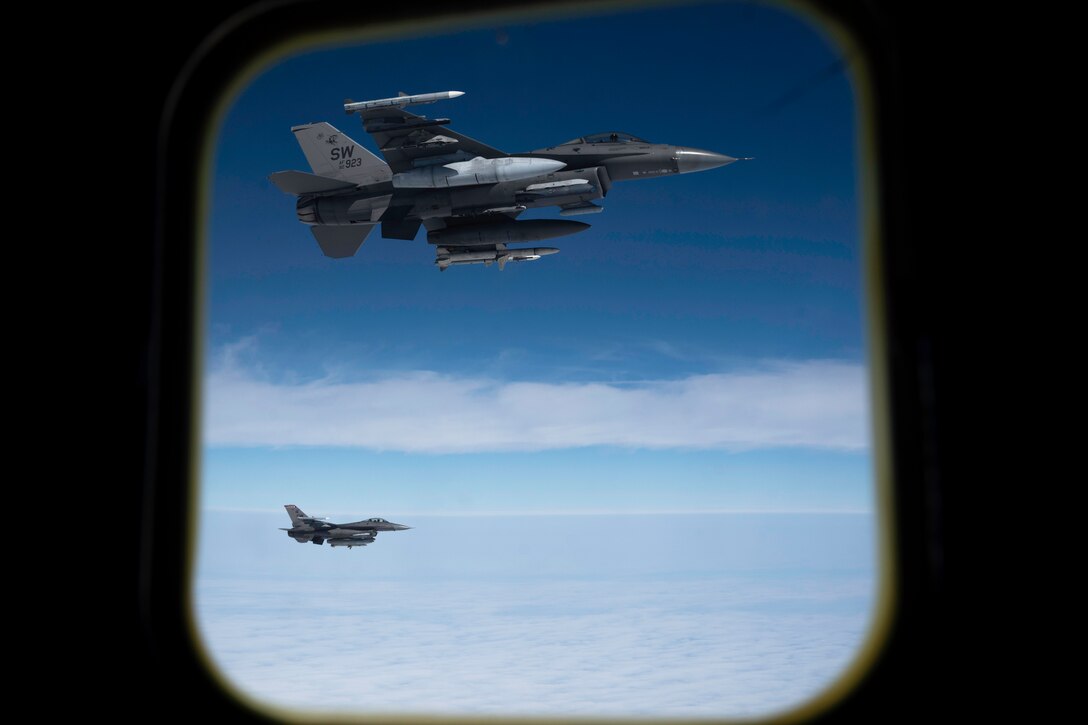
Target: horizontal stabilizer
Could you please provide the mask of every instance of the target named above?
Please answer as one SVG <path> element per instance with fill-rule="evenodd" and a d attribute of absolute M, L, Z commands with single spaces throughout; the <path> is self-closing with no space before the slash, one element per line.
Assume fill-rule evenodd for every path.
<path fill-rule="evenodd" d="M 353 182 L 334 179 L 296 170 L 275 172 L 269 176 L 270 181 L 278 187 L 283 192 L 294 195 L 312 194 L 342 190 L 354 189 L 357 185 Z"/>
<path fill-rule="evenodd" d="M 325 255 L 332 258 L 344 258 L 353 256 L 358 250 L 376 224 L 358 224 L 339 226 L 316 225 L 311 227 L 314 236 Z"/>

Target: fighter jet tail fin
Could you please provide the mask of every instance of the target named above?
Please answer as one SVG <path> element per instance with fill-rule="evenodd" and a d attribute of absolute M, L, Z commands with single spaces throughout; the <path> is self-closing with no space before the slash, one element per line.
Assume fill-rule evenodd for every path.
<path fill-rule="evenodd" d="M 311 518 L 295 505 L 285 505 L 285 508 L 291 520 L 293 527 L 298 527 L 306 525 L 305 519 Z"/>
<path fill-rule="evenodd" d="M 387 164 L 358 143 L 328 123 L 322 122 L 297 126 L 292 129 L 310 165 L 316 175 L 364 186 L 392 181 L 392 174 Z"/>
<path fill-rule="evenodd" d="M 344 258 L 354 256 L 377 223 L 362 223 L 357 224 L 338 226 L 315 225 L 311 227 L 312 232 L 320 247 L 325 255 L 332 258 Z"/>

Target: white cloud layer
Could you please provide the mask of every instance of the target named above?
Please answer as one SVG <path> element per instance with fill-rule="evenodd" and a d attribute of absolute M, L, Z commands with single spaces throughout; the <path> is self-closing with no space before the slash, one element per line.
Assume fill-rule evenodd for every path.
<path fill-rule="evenodd" d="M 216 670 L 238 692 L 264 706 L 283 706 L 317 717 L 329 712 L 555 716 L 748 717 L 795 707 L 828 687 L 850 664 L 869 631 L 877 588 L 873 517 L 844 515 L 749 515 L 550 517 L 437 517 L 406 519 L 412 530 L 380 536 L 375 546 L 350 550 L 294 543 L 280 529 L 288 517 L 278 514 L 204 513 L 192 607 L 200 639 Z"/>
<path fill-rule="evenodd" d="M 872 582 L 867 578 L 762 577 L 545 579 L 396 581 L 378 578 L 330 580 L 309 596 L 298 582 L 230 580 L 200 582 L 196 611 L 202 637 L 217 668 L 234 687 L 258 703 L 314 713 L 334 712 L 473 715 L 724 717 L 763 715 L 797 706 L 827 687 L 849 665 L 866 633 Z"/>
<path fill-rule="evenodd" d="M 452 453 L 543 450 L 591 446 L 612 446 L 657 449 L 716 449 L 739 450 L 781 446 L 860 450 L 868 447 L 868 403 L 866 371 L 863 365 L 836 361 L 769 362 L 751 371 L 696 375 L 680 379 L 631 384 L 507 382 L 421 371 L 385 376 L 370 381 L 345 381 L 332 376 L 304 383 L 272 382 L 235 364 L 229 361 L 206 377 L 204 439 L 213 446 L 342 446 L 417 453 Z"/>

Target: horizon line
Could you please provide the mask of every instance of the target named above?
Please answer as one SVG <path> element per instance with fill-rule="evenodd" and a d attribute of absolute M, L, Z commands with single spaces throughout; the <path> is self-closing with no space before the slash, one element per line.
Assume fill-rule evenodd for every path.
<path fill-rule="evenodd" d="M 874 515 L 874 509 L 857 508 L 812 509 L 667 509 L 621 510 L 600 509 L 586 510 L 511 510 L 489 511 L 439 511 L 427 510 L 402 512 L 395 516 L 445 517 L 558 516 L 622 516 L 669 515 L 734 514 L 746 515 L 757 514 L 766 514 L 861 515 Z M 272 509 L 237 507 L 209 506 L 200 508 L 200 512 L 218 512 L 283 514 L 283 509 Z"/>

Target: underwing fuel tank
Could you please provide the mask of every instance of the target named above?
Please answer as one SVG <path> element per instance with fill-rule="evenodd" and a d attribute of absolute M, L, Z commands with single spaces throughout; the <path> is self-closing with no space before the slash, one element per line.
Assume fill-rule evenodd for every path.
<path fill-rule="evenodd" d="M 394 188 L 441 188 L 470 186 L 520 180 L 546 175 L 564 168 L 567 164 L 551 159 L 522 157 L 476 158 L 469 160 L 414 169 L 395 174 L 392 179 Z"/>
<path fill-rule="evenodd" d="M 470 264 L 482 264 L 489 265 L 496 261 L 501 271 L 507 262 L 535 261 L 542 257 L 560 252 L 558 248 L 548 247 L 506 249 L 499 245 L 495 250 L 459 250 L 455 247 L 451 249 L 443 247 L 438 248 L 435 263 L 442 272 L 450 266 Z"/>
<path fill-rule="evenodd" d="M 589 228 L 589 224 L 571 220 L 538 219 L 519 221 L 510 220 L 478 224 L 458 225 L 428 232 L 428 243 L 446 246 L 459 246 L 520 243 L 531 242 L 574 234 Z"/>
<path fill-rule="evenodd" d="M 349 547 L 358 546 L 363 546 L 373 542 L 375 538 L 369 537 L 368 538 L 361 537 L 359 538 L 345 538 L 329 539 L 328 542 L 330 546 L 334 547 L 345 546 Z"/>

